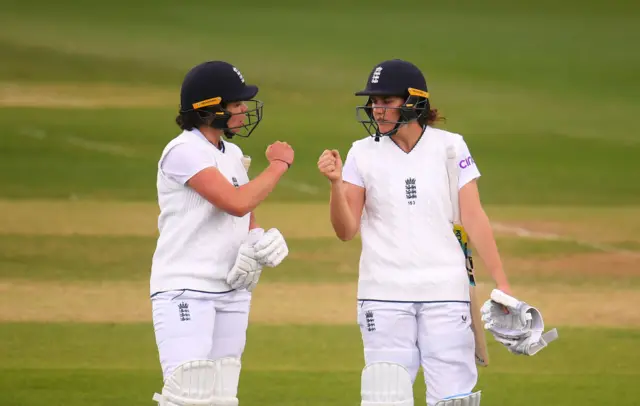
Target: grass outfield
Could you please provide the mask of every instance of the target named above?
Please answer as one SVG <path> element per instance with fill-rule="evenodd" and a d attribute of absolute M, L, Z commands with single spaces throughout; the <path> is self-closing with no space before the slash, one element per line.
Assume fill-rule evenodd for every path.
<path fill-rule="evenodd" d="M 412 5 L 411 9 L 390 9 L 388 1 L 325 2 L 305 5 L 284 1 L 270 2 L 270 11 L 255 0 L 219 7 L 192 2 L 137 2 L 136 8 L 123 1 L 111 1 L 88 9 L 71 0 L 66 0 L 53 7 L 41 0 L 34 2 L 9 2 L 0 17 L 0 51 L 4 57 L 0 72 L 0 121 L 4 130 L 0 141 L 0 195 L 15 198 L 39 197 L 149 200 L 154 198 L 154 166 L 163 145 L 177 133 L 173 120 L 177 107 L 180 82 L 188 67 L 205 59 L 227 59 L 237 64 L 248 81 L 261 85 L 260 98 L 265 101 L 265 119 L 250 140 L 239 140 L 241 147 L 254 158 L 254 172 L 265 166 L 264 149 L 269 142 L 282 138 L 296 147 L 296 165 L 273 195 L 273 200 L 318 200 L 325 182 L 314 166 L 324 148 L 340 148 L 344 157 L 351 142 L 367 134 L 355 120 L 354 105 L 363 101 L 352 94 L 363 86 L 371 67 L 381 60 L 400 56 L 414 61 L 426 72 L 433 104 L 448 118 L 445 128 L 463 134 L 483 174 L 482 191 L 485 202 L 506 204 L 637 205 L 640 201 L 640 185 L 623 175 L 640 172 L 638 161 L 640 127 L 634 115 L 640 105 L 639 58 L 632 45 L 640 38 L 638 6 L 631 2 L 586 2 L 515 4 L 502 0 L 489 0 L 480 7 L 468 0 L 453 5 L 428 3 Z M 409 41 L 400 39 L 409 34 L 378 32 L 371 28 L 379 21 L 416 22 Z M 209 12 L 215 15 L 215 23 L 192 24 L 189 16 Z"/>
<path fill-rule="evenodd" d="M 0 109 L 0 120 L 3 124 L 3 135 L 0 139 L 0 171 L 1 196 L 12 198 L 103 199 L 150 200 L 154 198 L 156 163 L 163 146 L 177 134 L 178 128 L 172 124 L 175 114 L 173 108 L 151 109 L 47 109 L 23 107 Z M 465 132 L 462 124 L 475 121 L 462 115 L 466 111 L 472 114 L 475 106 L 454 109 L 456 116 L 450 116 L 446 128 L 463 134 L 482 174 L 480 185 L 483 200 L 490 203 L 529 205 L 638 205 L 640 201 L 640 185 L 623 174 L 640 173 L 640 165 L 634 157 L 640 155 L 640 142 L 614 139 L 607 123 L 599 137 L 580 138 L 581 133 L 567 136 L 549 131 L 540 131 L 532 127 L 536 123 L 519 119 L 511 128 L 493 131 L 480 125 Z M 352 141 L 367 136 L 353 117 L 353 106 L 344 105 L 344 111 L 335 114 L 331 111 L 313 114 L 311 109 L 280 107 L 275 103 L 265 108 L 265 120 L 250 139 L 240 139 L 235 142 L 254 159 L 251 175 L 255 175 L 266 166 L 264 150 L 269 142 L 280 139 L 290 142 L 296 150 L 296 162 L 270 199 L 293 201 L 322 201 L 327 181 L 317 172 L 316 161 L 325 148 L 339 148 L 344 158 Z M 501 121 L 507 106 L 496 107 Z M 287 122 L 277 123 L 282 115 L 289 115 Z M 331 100 L 321 101 L 319 105 L 331 105 Z M 640 130 L 624 129 L 638 136 Z M 328 127 L 319 126 L 318 121 L 327 122 Z M 354 81 L 354 86 L 360 86 L 360 81 Z M 348 104 L 357 103 L 354 97 Z"/>
<path fill-rule="evenodd" d="M 265 167 L 264 150 L 275 139 L 288 141 L 296 149 L 296 163 L 256 215 L 261 226 L 280 228 L 290 243 L 290 257 L 281 267 L 264 273 L 254 297 L 239 396 L 241 405 L 358 405 L 362 350 L 354 315 L 359 240 L 344 244 L 334 237 L 327 216 L 328 187 L 314 165 L 324 148 L 339 148 L 344 158 L 351 142 L 367 135 L 355 120 L 356 92 L 376 62 L 396 57 L 412 60 L 426 72 L 433 104 L 448 118 L 443 128 L 463 134 L 483 175 L 480 186 L 515 293 L 542 310 L 548 328 L 557 327 L 561 338 L 535 357 L 514 357 L 490 339 L 491 366 L 479 373 L 484 405 L 631 406 L 638 403 L 640 316 L 635 305 L 640 295 L 640 162 L 640 125 L 636 118 L 640 103 L 640 53 L 640 5 L 630 1 L 539 1 L 534 4 L 501 0 L 415 3 L 408 6 L 382 0 L 339 2 L 247 1 L 231 3 L 114 0 L 89 6 L 77 0 L 6 1 L 0 17 L 0 298 L 0 406 L 154 405 L 150 396 L 162 386 L 150 316 L 148 273 L 156 235 L 155 166 L 163 145 L 178 133 L 174 120 L 181 80 L 189 66 L 206 59 L 227 59 L 239 67 L 248 81 L 260 85 L 266 118 L 250 139 L 236 141 L 253 158 L 251 176 Z M 477 261 L 482 298 L 492 289 L 482 263 Z M 416 405 L 424 405 L 424 384 L 420 375 L 415 386 Z"/>
<path fill-rule="evenodd" d="M 149 396 L 161 386 L 148 300 L 148 262 L 155 240 L 148 223 L 131 223 L 128 229 L 109 219 L 109 213 L 151 218 L 152 204 L 105 202 L 56 202 L 44 201 L 1 201 L 2 213 L 16 213 L 24 232 L 18 234 L 8 216 L 0 221 L 0 307 L 4 310 L 0 319 L 0 360 L 0 405 L 36 406 L 43 403 L 68 405 L 151 404 Z M 588 236 L 580 232 L 582 212 L 575 210 L 489 207 L 500 226 L 497 237 L 516 292 L 541 308 L 547 325 L 559 328 L 561 339 L 534 358 L 514 357 L 490 339 L 491 367 L 481 372 L 478 388 L 483 390 L 485 404 L 599 405 L 614 396 L 620 405 L 633 405 L 639 393 L 633 383 L 640 377 L 636 368 L 640 355 L 633 347 L 640 334 L 640 318 L 632 305 L 640 292 L 639 252 L 611 248 L 634 237 L 616 232 L 618 224 L 631 216 L 630 229 L 637 228 L 635 210 L 590 210 L 597 228 Z M 357 405 L 362 354 L 354 303 L 358 241 L 343 243 L 326 236 L 322 225 L 290 238 L 291 257 L 280 267 L 264 274 L 254 296 L 240 394 L 243 404 L 326 405 Z M 306 217 L 325 218 L 321 204 L 266 204 L 258 214 L 265 224 L 285 224 L 285 233 Z M 521 237 L 509 230 L 523 230 L 515 220 L 537 215 L 545 220 L 539 233 Z M 578 232 L 581 240 L 568 234 L 561 240 L 548 240 L 550 231 L 558 228 Z M 42 223 L 43 204 L 58 215 L 56 223 Z M 415 386 L 416 403 L 423 403 L 425 386 L 420 375 Z M 480 293 L 485 298 L 491 288 L 480 266 Z M 31 221 L 20 217 L 22 211 L 33 214 Z"/>
<path fill-rule="evenodd" d="M 6 324 L 12 333 L 3 337 L 2 349 L 7 351 L 0 374 L 1 401 L 3 405 L 40 405 L 46 398 L 48 405 L 111 405 L 116 404 L 139 405 L 151 404 L 150 395 L 158 389 L 158 370 L 151 327 L 147 325 Z M 562 339 L 553 344 L 555 348 L 531 358 L 515 357 L 491 343 L 493 366 L 481 371 L 479 389 L 483 389 L 483 404 L 492 405 L 526 404 L 531 405 L 600 405 L 614 395 L 619 405 L 633 405 L 637 395 L 637 364 L 640 360 L 634 348 L 640 336 L 637 331 L 608 329 L 562 328 Z M 278 326 L 254 324 L 250 327 L 239 394 L 242 404 L 304 405 L 359 405 L 358 390 L 362 360 L 358 330 L 353 326 Z M 419 374 L 415 388 L 416 404 L 424 404 L 424 384 Z"/>

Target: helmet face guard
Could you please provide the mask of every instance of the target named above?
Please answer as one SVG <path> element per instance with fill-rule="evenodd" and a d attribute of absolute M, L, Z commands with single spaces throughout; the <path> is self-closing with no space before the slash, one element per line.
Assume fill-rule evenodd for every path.
<path fill-rule="evenodd" d="M 356 107 L 356 120 L 361 123 L 370 136 L 374 137 L 378 141 L 380 137 L 387 136 L 393 136 L 399 129 L 403 125 L 417 120 L 429 114 L 430 109 L 429 96 L 428 92 L 421 90 L 412 88 L 408 88 L 406 93 L 407 95 L 403 104 L 398 107 L 375 107 L 383 110 L 382 120 L 376 121 L 373 113 L 372 100 L 372 96 L 399 96 L 388 94 L 361 94 L 369 97 L 367 104 Z M 391 110 L 395 110 L 399 111 L 399 115 L 398 120 L 386 120 L 387 114 Z M 387 132 L 381 134 L 379 124 L 394 124 L 394 128 Z"/>
<path fill-rule="evenodd" d="M 235 113 L 231 113 L 222 105 L 213 108 L 209 108 L 202 110 L 196 110 L 203 121 L 213 128 L 223 130 L 224 135 L 229 139 L 235 136 L 246 138 L 250 136 L 251 134 L 262 120 L 263 116 L 263 102 L 256 99 L 251 99 L 244 102 L 248 107 L 245 112 Z M 231 127 L 229 126 L 229 122 L 232 117 L 241 115 L 245 117 L 243 124 Z"/>
<path fill-rule="evenodd" d="M 248 106 L 246 112 L 232 113 L 226 109 L 225 103 L 222 103 L 222 97 L 217 97 L 193 104 L 194 111 L 199 115 L 203 122 L 213 128 L 222 130 L 226 138 L 230 139 L 235 136 L 246 138 L 250 136 L 251 134 L 262 120 L 263 116 L 263 102 L 256 99 L 250 99 L 243 102 Z M 232 117 L 241 115 L 245 117 L 245 122 L 237 126 L 229 127 L 229 122 Z"/>

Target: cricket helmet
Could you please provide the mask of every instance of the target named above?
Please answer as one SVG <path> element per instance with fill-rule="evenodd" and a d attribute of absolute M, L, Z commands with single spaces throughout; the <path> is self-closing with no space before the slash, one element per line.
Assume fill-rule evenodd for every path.
<path fill-rule="evenodd" d="M 246 84 L 243 76 L 237 68 L 229 63 L 222 61 L 208 61 L 194 66 L 186 75 L 181 86 L 180 103 L 180 113 L 195 113 L 200 116 L 201 120 L 214 128 L 222 130 L 227 138 L 231 138 L 235 135 L 243 137 L 248 137 L 262 120 L 263 114 L 263 101 L 254 99 L 258 92 L 258 86 Z M 248 106 L 247 112 L 235 114 L 245 114 L 247 123 L 232 128 L 228 126 L 229 119 L 234 115 L 226 109 L 227 103 L 245 101 Z"/>
<path fill-rule="evenodd" d="M 429 95 L 425 78 L 419 68 L 410 62 L 398 59 L 391 59 L 377 64 L 369 74 L 365 88 L 355 93 L 356 96 L 368 96 L 367 104 L 356 107 L 356 119 L 364 126 L 368 133 L 378 141 L 381 136 L 393 136 L 401 125 L 427 117 L 430 111 Z M 372 96 L 389 96 L 400 97 L 404 99 L 404 103 L 398 107 L 380 107 L 385 110 L 383 117 L 386 117 L 387 110 L 399 110 L 400 114 L 398 121 L 382 121 L 386 123 L 396 124 L 390 132 L 380 133 L 378 124 L 374 118 L 372 104 Z"/>

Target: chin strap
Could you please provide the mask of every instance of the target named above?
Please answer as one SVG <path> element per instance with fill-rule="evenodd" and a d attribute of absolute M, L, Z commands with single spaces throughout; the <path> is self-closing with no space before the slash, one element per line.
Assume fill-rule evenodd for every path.
<path fill-rule="evenodd" d="M 390 136 L 388 137 L 395 135 L 399 129 L 401 125 L 405 124 L 407 123 L 404 123 L 398 122 L 391 131 L 388 132 L 383 134 L 380 134 L 379 130 L 377 130 L 375 135 L 374 136 L 374 140 L 375 142 L 379 142 L 380 138 L 384 136 Z"/>

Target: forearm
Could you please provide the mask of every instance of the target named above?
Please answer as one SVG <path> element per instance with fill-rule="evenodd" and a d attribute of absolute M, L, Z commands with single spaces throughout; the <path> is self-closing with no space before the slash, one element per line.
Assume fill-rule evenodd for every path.
<path fill-rule="evenodd" d="M 509 285 L 507 277 L 504 271 L 502 262 L 488 217 L 482 208 L 480 208 L 461 219 L 470 241 L 473 245 L 476 251 L 489 271 L 493 280 L 499 288 L 509 290 Z"/>
<path fill-rule="evenodd" d="M 237 200 L 241 202 L 238 214 L 243 215 L 253 211 L 273 190 L 277 183 L 288 168 L 286 163 L 279 161 L 275 161 L 269 165 L 266 169 L 255 178 L 248 183 L 242 186 L 237 189 Z"/>
<path fill-rule="evenodd" d="M 357 220 L 354 217 L 349 206 L 345 188 L 342 180 L 331 183 L 330 204 L 330 217 L 333 228 L 336 234 L 341 240 L 346 241 L 352 239 L 357 232 L 358 224 Z"/>

